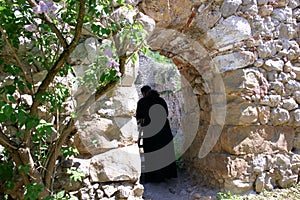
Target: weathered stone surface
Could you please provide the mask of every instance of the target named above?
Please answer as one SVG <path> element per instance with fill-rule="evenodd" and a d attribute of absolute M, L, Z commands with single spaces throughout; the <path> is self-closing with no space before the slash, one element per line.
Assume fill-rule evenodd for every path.
<path fill-rule="evenodd" d="M 132 60 L 131 60 L 127 62 L 125 68 L 125 72 L 122 78 L 120 85 L 122 86 L 126 86 L 131 87 L 133 85 L 137 75 L 138 71 L 138 58 L 135 64 Z"/>
<path fill-rule="evenodd" d="M 234 180 L 230 180 L 226 179 L 224 184 L 224 188 L 226 191 L 230 191 L 234 193 L 235 194 L 240 194 L 244 193 L 248 191 L 253 187 L 252 184 L 254 183 L 250 183 L 246 181 L 243 181 L 239 179 Z"/>
<path fill-rule="evenodd" d="M 135 86 L 127 87 L 121 87 L 119 86 L 112 90 L 107 93 L 100 101 L 96 102 L 96 109 L 99 109 L 98 112 L 101 115 L 109 118 L 118 117 L 130 117 L 134 116 L 136 107 L 136 104 L 138 100 L 138 97 L 137 92 Z"/>
<path fill-rule="evenodd" d="M 133 190 L 132 192 L 131 188 L 123 186 L 120 186 L 116 189 L 118 189 L 118 194 L 117 196 L 121 199 L 128 199 L 128 197 L 133 195 Z"/>
<path fill-rule="evenodd" d="M 227 17 L 235 14 L 238 8 L 242 3 L 242 0 L 225 0 L 222 5 L 221 9 L 222 15 L 223 17 Z"/>
<path fill-rule="evenodd" d="M 87 38 L 84 42 L 79 44 L 72 53 L 70 57 L 70 63 L 83 64 L 89 64 L 93 63 L 98 55 L 100 48 L 100 44 L 96 38 L 89 37 L 91 38 Z M 79 62 L 81 63 L 78 63 Z"/>
<path fill-rule="evenodd" d="M 117 148 L 118 146 L 118 140 L 120 136 L 119 133 L 118 127 L 114 125 L 112 120 L 107 119 L 103 118 L 98 119 L 93 117 L 90 121 L 86 120 L 81 122 L 79 125 L 78 133 L 76 134 L 74 143 L 80 153 L 85 154 L 95 154 L 106 151 L 110 149 Z"/>
<path fill-rule="evenodd" d="M 281 150 L 287 152 L 288 152 L 292 149 L 293 145 L 294 136 L 294 132 L 293 128 L 286 127 L 256 126 L 248 126 L 246 127 L 231 127 L 224 131 L 221 136 L 221 140 L 222 148 L 228 152 L 235 155 L 239 155 L 243 154 L 244 155 L 248 153 L 253 153 L 257 154 L 267 152 L 271 153 L 277 150 Z"/>
<path fill-rule="evenodd" d="M 188 27 L 188 29 L 187 30 L 188 21 L 187 23 L 184 28 L 185 28 L 188 34 L 193 35 L 193 38 L 199 38 L 201 41 L 203 34 L 204 34 L 209 30 L 222 18 L 222 14 L 221 11 L 217 10 L 212 11 L 214 10 L 207 9 L 211 6 L 209 5 L 201 5 L 197 10 L 197 7 L 199 6 L 195 5 L 193 12 L 198 11 L 198 14 L 196 14 L 191 22 Z M 197 2 L 195 2 L 196 4 L 197 4 Z"/>
<path fill-rule="evenodd" d="M 161 27 L 165 27 L 169 26 L 174 27 L 179 27 L 184 25 L 183 23 L 188 19 L 191 13 L 192 3 L 191 1 L 173 1 L 171 5 L 170 3 L 166 1 L 161 1 L 156 0 L 152 1 L 142 1 L 141 7 L 147 14 L 148 15 L 156 21 L 157 21 L 159 26 Z"/>
<path fill-rule="evenodd" d="M 212 60 L 215 64 L 219 70 L 221 72 L 222 72 L 239 69 L 239 68 L 243 68 L 250 65 L 254 63 L 255 57 L 253 53 L 248 51 L 244 51 L 240 52 L 236 52 L 228 54 L 222 55 L 216 57 Z"/>
<path fill-rule="evenodd" d="M 276 47 L 276 43 L 273 41 L 266 41 L 266 42 L 259 44 L 259 46 L 257 48 L 258 54 L 260 58 L 267 58 L 271 56 L 274 56 L 276 53 L 277 52 Z M 260 26 L 264 27 L 263 25 Z"/>
<path fill-rule="evenodd" d="M 297 29 L 294 28 L 294 25 L 290 24 L 281 24 L 279 28 L 279 37 L 283 39 L 292 39 L 296 37 L 297 37 Z M 289 52 L 291 53 L 290 55 L 291 57 L 289 58 L 293 58 L 293 55 L 291 55 L 296 53 L 292 52 L 294 53 Z"/>
<path fill-rule="evenodd" d="M 264 16 L 270 16 L 268 15 L 272 14 L 273 10 L 273 6 L 269 5 L 262 5 L 264 6 L 260 7 L 259 11 L 259 15 L 263 17 Z"/>
<path fill-rule="evenodd" d="M 300 91 L 295 91 L 294 96 L 295 99 L 298 104 L 300 103 Z"/>
<path fill-rule="evenodd" d="M 228 125 L 248 125 L 256 122 L 258 118 L 258 114 L 257 109 L 255 105 L 246 101 L 240 100 L 236 100 L 227 104 L 226 121 L 224 122 Z"/>
<path fill-rule="evenodd" d="M 135 195 L 135 196 L 140 197 L 141 197 L 144 191 L 144 186 L 140 184 L 137 184 L 133 189 L 133 191 Z"/>
<path fill-rule="evenodd" d="M 228 164 L 229 170 L 228 168 L 229 173 L 229 177 L 226 177 L 224 181 L 224 187 L 225 191 L 230 191 L 239 194 L 243 193 L 249 190 L 253 185 L 253 180 L 249 179 L 247 175 L 247 171 L 249 171 L 249 163 L 244 158 L 240 158 L 233 156 L 229 156 L 228 159 Z"/>
<path fill-rule="evenodd" d="M 278 125 L 282 125 L 286 123 L 290 120 L 290 115 L 288 111 L 288 110 L 281 108 L 274 108 L 273 110 L 272 108 L 271 115 L 271 120 L 272 124 L 276 126 Z"/>
<path fill-rule="evenodd" d="M 95 156 L 91 159 L 90 174 L 90 180 L 92 183 L 99 182 L 124 181 L 135 182 L 140 176 L 141 163 L 137 144 L 130 146 L 112 150 Z"/>
<path fill-rule="evenodd" d="M 270 83 L 270 89 L 276 91 L 277 94 L 282 95 L 285 91 L 284 85 L 283 83 L 276 80 L 277 81 L 272 82 L 268 82 Z"/>
<path fill-rule="evenodd" d="M 260 175 L 259 175 L 256 180 L 255 183 L 255 191 L 260 193 L 261 192 L 262 192 L 265 187 L 265 175 L 264 173 Z"/>
<path fill-rule="evenodd" d="M 230 16 L 223 21 L 215 27 L 213 28 L 207 32 L 207 40 L 211 40 L 215 48 L 218 48 L 244 40 L 250 38 L 251 33 L 251 29 L 250 25 L 247 20 L 243 18 L 235 16 Z"/>
<path fill-rule="evenodd" d="M 288 98 L 290 99 L 284 99 L 283 102 L 283 106 L 282 104 L 283 108 L 284 108 L 290 111 L 295 109 L 298 108 L 298 104 L 296 102 L 293 98 Z"/>
<path fill-rule="evenodd" d="M 294 146 L 295 150 L 300 150 L 300 134 L 296 134 L 295 138 L 294 139 Z"/>
<path fill-rule="evenodd" d="M 102 188 L 107 197 L 111 197 L 114 193 L 118 191 L 118 189 L 113 186 L 115 185 L 106 185 L 102 186 Z"/>
<path fill-rule="evenodd" d="M 267 106 L 264 106 L 256 108 L 258 109 L 258 118 L 259 122 L 263 125 L 267 124 L 270 118 L 270 107 Z"/>
<path fill-rule="evenodd" d="M 227 154 L 209 153 L 205 158 L 198 160 L 194 163 L 194 167 L 202 169 L 203 171 L 208 173 L 215 172 L 217 176 L 222 177 L 222 176 L 227 178 L 229 175 L 229 170 L 226 166 L 228 165 L 230 156 Z"/>
<path fill-rule="evenodd" d="M 296 127 L 300 126 L 300 109 L 297 109 L 295 110 L 290 113 L 291 119 L 290 121 L 291 125 L 295 126 Z"/>
<path fill-rule="evenodd" d="M 241 92 L 250 95 L 257 94 L 261 95 L 265 95 L 269 86 L 269 85 L 266 79 L 261 72 L 260 72 L 256 69 L 251 68 L 248 68 L 244 69 L 240 69 L 228 72 L 225 72 L 223 75 L 224 86 L 227 94 L 232 95 L 241 96 Z"/>
<path fill-rule="evenodd" d="M 238 123 L 243 124 L 249 124 L 254 123 L 256 122 L 258 117 L 258 113 L 257 108 L 253 105 L 254 106 L 249 106 L 242 110 L 240 120 L 240 122 Z"/>
<path fill-rule="evenodd" d="M 72 162 L 74 163 L 73 166 L 75 166 L 78 171 L 83 172 L 84 176 L 82 179 L 83 179 L 89 176 L 90 170 L 90 163 L 91 159 L 86 159 L 76 158 L 72 158 Z"/>
<path fill-rule="evenodd" d="M 147 33 L 146 39 L 147 38 L 148 38 L 151 33 L 152 33 L 155 28 L 155 23 L 154 19 L 140 12 L 139 15 L 139 20 L 143 26 L 143 28 Z"/>
<path fill-rule="evenodd" d="M 292 70 L 296 75 L 296 80 L 298 80 L 299 82 L 300 78 L 300 67 L 293 66 L 292 69 Z"/>
<path fill-rule="evenodd" d="M 268 95 L 270 96 L 265 96 L 261 99 L 260 104 L 265 105 L 272 107 L 277 107 L 281 101 L 281 96 L 279 95 Z"/>
<path fill-rule="evenodd" d="M 270 59 L 266 61 L 264 65 L 264 68 L 268 71 L 279 71 L 279 72 L 283 71 L 284 62 L 281 60 L 274 60 Z"/>
<path fill-rule="evenodd" d="M 117 126 L 120 131 L 121 135 L 122 138 L 123 136 L 123 140 L 128 141 L 137 141 L 138 137 L 138 130 L 136 118 L 132 117 L 131 118 L 115 117 L 114 120 L 115 121 Z"/>
<path fill-rule="evenodd" d="M 286 8 L 278 8 L 274 9 L 272 16 L 272 18 L 276 19 L 281 22 L 283 22 L 287 20 L 291 20 L 292 16 L 292 9 L 288 7 Z"/>

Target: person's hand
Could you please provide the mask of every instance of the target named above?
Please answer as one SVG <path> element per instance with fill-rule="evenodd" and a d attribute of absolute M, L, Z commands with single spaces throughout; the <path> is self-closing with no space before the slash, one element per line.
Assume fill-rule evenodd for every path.
<path fill-rule="evenodd" d="M 141 142 L 141 138 L 138 138 L 137 144 L 138 142 L 138 147 L 141 148 L 142 147 Z"/>

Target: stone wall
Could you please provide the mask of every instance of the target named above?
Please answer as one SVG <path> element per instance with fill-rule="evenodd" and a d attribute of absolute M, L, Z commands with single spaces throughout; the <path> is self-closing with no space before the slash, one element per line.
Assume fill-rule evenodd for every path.
<path fill-rule="evenodd" d="M 264 189 L 270 190 L 275 187 L 286 187 L 294 184 L 299 180 L 300 157 L 300 62 L 299 58 L 300 26 L 300 0 L 219 0 L 215 1 L 197 0 L 168 1 L 142 0 L 137 4 L 144 15 L 140 15 L 140 19 L 147 31 L 152 33 L 147 40 L 152 50 L 172 59 L 181 74 L 182 82 L 182 130 L 185 136 L 184 157 L 191 171 L 199 177 L 199 181 L 203 181 L 224 190 L 242 193 L 252 190 L 260 192 Z M 118 87 L 111 91 L 86 112 L 78 123 L 78 129 L 74 142 L 81 154 L 78 158 L 62 161 L 55 175 L 56 188 L 72 192 L 82 199 L 112 198 L 127 199 L 142 199 L 143 187 L 137 182 L 140 171 L 140 160 L 138 147 L 135 143 L 137 138 L 137 128 L 134 116 L 138 96 L 137 89 L 133 84 L 137 74 L 137 66 L 129 62 L 126 68 L 126 75 Z M 86 67 L 96 58 L 99 44 L 95 38 L 83 38 L 70 59 L 70 63 L 78 69 Z M 84 173 L 83 184 L 68 181 L 67 171 L 70 167 L 78 168 Z M 84 88 L 73 88 L 77 93 L 76 103 L 85 102 L 87 95 Z M 35 69 L 34 80 L 37 84 L 45 75 L 45 71 Z M 53 118 L 41 110 L 40 114 L 44 117 Z M 1 79 L 5 79 L 5 74 L 1 74 Z M 28 102 L 33 99 L 24 97 Z"/>
<path fill-rule="evenodd" d="M 140 3 L 141 10 L 156 21 L 156 27 L 148 41 L 151 48 L 172 59 L 187 82 L 186 92 L 184 93 L 185 117 L 196 116 L 200 119 L 192 121 L 183 119 L 183 132 L 186 138 L 188 151 L 184 155 L 191 169 L 203 180 L 215 187 L 238 193 L 242 193 L 252 190 L 259 192 L 265 189 L 270 190 L 276 187 L 285 187 L 297 183 L 299 176 L 300 157 L 299 153 L 300 131 L 299 127 L 300 113 L 299 109 L 300 65 L 299 33 L 300 27 L 300 0 L 261 0 L 187 1 L 151 1 L 145 0 Z M 191 96 L 198 98 L 199 109 L 192 109 L 189 103 Z M 194 124 L 199 127 L 196 132 L 189 127 Z"/>

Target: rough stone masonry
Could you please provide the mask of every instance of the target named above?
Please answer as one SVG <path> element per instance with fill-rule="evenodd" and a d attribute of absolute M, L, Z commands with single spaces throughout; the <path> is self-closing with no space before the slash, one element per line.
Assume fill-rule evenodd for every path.
<path fill-rule="evenodd" d="M 191 169 L 196 171 L 200 178 L 214 186 L 231 192 L 242 193 L 252 190 L 259 192 L 277 187 L 283 188 L 295 184 L 299 179 L 300 155 L 300 56 L 300 0 L 218 0 L 214 1 L 198 0 L 167 1 L 153 0 L 142 0 L 139 5 L 139 9 L 146 15 L 155 20 L 155 28 L 148 39 L 151 49 L 171 58 L 177 66 L 181 74 L 188 82 L 198 99 L 200 110 L 185 112 L 183 118 L 183 130 L 186 138 L 191 137 L 189 130 L 184 129 L 195 123 L 199 124 L 197 135 L 185 154 L 185 158 Z M 199 150 L 204 143 L 211 140 L 216 140 L 212 149 L 199 157 Z M 199 121 L 186 121 L 184 117 L 199 114 Z M 206 139 L 207 134 L 212 136 Z"/>
<path fill-rule="evenodd" d="M 172 59 L 177 66 L 183 80 L 183 104 L 182 129 L 185 139 L 185 152 L 184 157 L 191 171 L 198 175 L 199 179 L 223 190 L 242 193 L 252 190 L 259 192 L 265 189 L 270 190 L 276 187 L 285 187 L 295 184 L 299 180 L 300 157 L 300 48 L 300 0 L 294 0 L 180 0 L 140 0 L 127 0 L 143 13 L 138 16 L 148 34 L 147 40 L 152 50 Z M 106 199 L 110 198 L 129 199 L 142 199 L 143 186 L 139 184 L 140 162 L 136 142 L 138 133 L 134 117 L 135 107 L 138 97 L 134 83 L 139 67 L 128 61 L 125 76 L 120 85 L 109 93 L 91 108 L 94 112 L 87 113 L 87 117 L 78 123 L 78 132 L 75 136 L 74 141 L 82 157 L 64 161 L 56 175 L 56 188 L 74 192 L 82 199 Z M 99 51 L 99 41 L 92 37 L 83 39 L 71 56 L 70 61 L 76 63 L 79 72 L 95 60 Z M 64 172 L 72 166 L 76 166 L 84 173 L 83 184 L 70 183 Z M 74 88 L 79 96 L 77 103 L 84 102 L 86 97 L 84 88 Z M 41 71 L 33 75 L 35 83 L 43 79 L 45 72 Z M 28 94 L 23 98 L 27 101 L 33 101 Z M 39 114 L 46 118 L 48 114 L 41 110 Z M 138 12 L 134 11 L 126 17 L 133 17 Z M 73 109 L 70 102 L 67 112 Z M 195 104 L 192 95 L 196 97 L 197 104 Z M 190 129 L 196 125 L 196 130 Z"/>

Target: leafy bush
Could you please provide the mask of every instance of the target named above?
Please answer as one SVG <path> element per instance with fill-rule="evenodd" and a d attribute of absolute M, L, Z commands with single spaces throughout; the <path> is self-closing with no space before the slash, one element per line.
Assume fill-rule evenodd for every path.
<path fill-rule="evenodd" d="M 101 96 L 118 83 L 125 70 L 125 65 L 127 60 L 135 57 L 136 52 L 143 46 L 143 32 L 141 24 L 135 19 L 131 19 L 117 15 L 117 9 L 133 10 L 133 8 L 120 0 L 114 1 L 106 0 L 0 0 L 0 69 L 3 80 L 0 80 L 0 145 L 5 148 L 5 154 L 0 152 L 0 181 L 7 185 L 6 194 L 14 194 L 13 186 L 18 182 L 19 188 L 24 188 L 20 197 L 31 200 L 49 196 L 53 193 L 52 189 L 52 178 L 61 150 L 63 156 L 70 156 L 74 153 L 78 153 L 74 147 L 69 147 L 67 141 L 76 129 L 75 125 L 76 121 L 85 110 Z M 82 30 L 87 31 L 88 37 L 95 37 L 101 44 L 101 48 L 98 59 L 92 64 L 82 77 L 76 78 L 79 83 L 91 89 L 91 96 L 72 113 L 64 112 L 65 102 L 73 98 L 68 84 L 61 82 L 74 70 L 69 58 L 83 36 Z M 80 180 L 81 174 L 72 170 L 71 177 L 75 180 Z M 102 44 L 105 39 L 111 41 L 110 46 Z M 62 193 L 58 193 L 54 199 L 59 199 Z"/>

